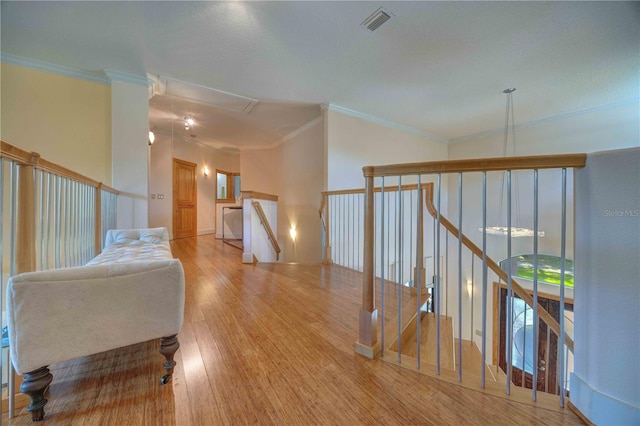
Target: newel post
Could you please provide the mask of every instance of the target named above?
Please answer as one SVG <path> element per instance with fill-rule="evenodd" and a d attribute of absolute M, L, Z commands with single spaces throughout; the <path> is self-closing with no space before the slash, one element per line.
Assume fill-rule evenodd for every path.
<path fill-rule="evenodd" d="M 330 210 L 329 202 L 330 199 L 327 193 L 323 192 L 322 195 L 321 209 L 323 222 L 324 222 L 324 231 L 325 243 L 323 257 L 323 264 L 332 264 L 331 245 L 330 220 L 329 212 Z"/>
<path fill-rule="evenodd" d="M 38 163 L 40 156 L 36 153 L 31 153 L 30 163 L 19 163 L 18 168 L 17 209 L 16 235 L 15 274 L 34 271 L 36 266 L 35 229 L 35 190 L 34 165 Z M 13 375 L 9 388 L 10 397 L 9 400 L 9 417 L 13 417 L 13 411 L 14 405 L 13 396 L 15 393 L 14 384 L 20 382 L 19 377 L 12 367 L 9 374 Z"/>
<path fill-rule="evenodd" d="M 380 345 L 377 340 L 377 309 L 375 309 L 375 293 L 374 254 L 374 187 L 373 176 L 368 173 L 368 168 L 364 167 L 365 181 L 364 230 L 363 265 L 362 302 L 359 318 L 359 331 L 358 340 L 355 345 L 355 352 L 369 358 L 373 359 L 380 350 Z"/>
<path fill-rule="evenodd" d="M 17 219 L 16 260 L 16 274 L 27 272 L 35 271 L 36 261 L 35 232 L 35 188 L 34 165 L 38 165 L 40 155 L 36 153 L 31 153 L 31 163 L 19 164 L 18 169 L 18 192 Z"/>
<path fill-rule="evenodd" d="M 101 253 L 102 243 L 101 239 L 102 237 L 102 224 L 101 226 L 102 219 L 101 200 L 102 188 L 103 184 L 99 183 L 95 190 L 95 212 L 94 235 L 94 257 Z"/>

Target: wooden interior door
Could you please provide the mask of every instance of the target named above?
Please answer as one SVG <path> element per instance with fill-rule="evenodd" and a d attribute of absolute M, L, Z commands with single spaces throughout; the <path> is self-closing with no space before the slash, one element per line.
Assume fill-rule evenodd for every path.
<path fill-rule="evenodd" d="M 559 394 L 559 384 L 557 376 L 558 368 L 557 362 L 558 358 L 558 336 L 548 328 L 544 321 L 540 320 L 538 326 L 538 354 L 537 359 L 528 361 L 531 363 L 530 368 L 538 368 L 537 387 L 538 391 L 555 394 Z M 502 287 L 499 292 L 500 302 L 499 322 L 500 326 L 500 355 L 499 364 L 502 370 L 506 372 L 507 365 L 506 356 L 506 345 L 507 289 Z M 512 364 L 512 383 L 516 385 L 531 389 L 533 385 L 533 373 L 522 370 L 523 364 Z M 552 298 L 538 296 L 538 304 L 550 313 L 549 314 L 559 322 L 560 310 L 560 302 Z M 573 303 L 565 301 L 565 310 L 573 312 Z M 513 298 L 521 301 L 516 294 Z"/>
<path fill-rule="evenodd" d="M 197 236 L 197 210 L 196 165 L 197 164 L 173 158 L 173 235 L 175 239 Z"/>

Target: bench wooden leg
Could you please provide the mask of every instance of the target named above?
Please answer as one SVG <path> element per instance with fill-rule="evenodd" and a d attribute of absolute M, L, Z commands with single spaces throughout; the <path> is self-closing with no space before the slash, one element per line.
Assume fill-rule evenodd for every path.
<path fill-rule="evenodd" d="M 26 373 L 22 384 L 19 390 L 30 397 L 31 403 L 27 406 L 27 410 L 32 414 L 32 421 L 42 421 L 44 416 L 44 407 L 48 401 L 44 398 L 44 394 L 47 388 L 50 384 L 53 378 L 52 374 L 50 374 L 50 370 L 45 366 L 33 371 Z"/>
<path fill-rule="evenodd" d="M 159 352 L 165 357 L 166 361 L 164 366 L 166 373 L 161 379 L 161 384 L 166 384 L 169 380 L 173 372 L 176 363 L 173 358 L 180 345 L 177 338 L 177 334 L 172 336 L 162 337 L 161 345 Z"/>

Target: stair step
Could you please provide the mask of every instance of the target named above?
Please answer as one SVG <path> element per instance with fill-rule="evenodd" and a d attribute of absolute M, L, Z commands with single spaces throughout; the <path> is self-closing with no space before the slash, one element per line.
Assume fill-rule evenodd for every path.
<path fill-rule="evenodd" d="M 463 374 L 470 374 L 476 376 L 480 376 L 480 370 L 482 363 L 482 358 L 481 353 L 475 342 L 462 339 L 462 368 Z M 492 365 L 486 364 L 485 379 L 500 383 L 506 383 L 506 376 L 500 368 Z M 458 357 L 458 339 L 455 339 L 455 356 Z"/>
<path fill-rule="evenodd" d="M 458 339 L 454 338 L 453 321 L 451 317 L 440 315 L 440 368 L 452 371 L 457 376 L 458 360 Z M 436 366 L 437 361 L 436 343 L 437 339 L 437 316 L 433 313 L 421 312 L 421 321 L 420 358 L 423 363 Z M 462 339 L 462 367 L 463 375 L 474 377 L 479 379 L 481 375 L 482 355 L 475 342 Z M 411 318 L 408 314 L 403 317 L 408 319 L 403 328 L 401 343 L 402 355 L 411 358 L 417 358 L 417 342 L 416 335 L 417 329 L 415 312 Z M 485 381 L 500 384 L 506 384 L 506 376 L 499 367 L 488 364 L 485 359 Z M 397 353 L 397 340 L 393 339 L 392 343 L 387 348 Z M 387 327 L 394 327 L 394 338 L 397 334 L 397 325 L 387 324 Z"/>
<path fill-rule="evenodd" d="M 437 353 L 436 349 L 437 333 L 437 318 L 435 314 L 431 313 L 422 312 L 420 348 L 421 360 L 428 364 L 436 364 Z M 453 341 L 453 327 L 451 317 L 440 316 L 440 367 L 454 369 Z M 414 317 L 411 326 L 406 328 L 402 338 L 402 354 L 415 358 L 417 355 L 417 345 L 415 319 Z"/>

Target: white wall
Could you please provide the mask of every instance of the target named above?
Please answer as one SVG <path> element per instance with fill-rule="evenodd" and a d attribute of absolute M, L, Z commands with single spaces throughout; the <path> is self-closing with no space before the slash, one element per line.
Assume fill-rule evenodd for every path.
<path fill-rule="evenodd" d="M 448 156 L 448 145 L 386 126 L 328 109 L 327 113 L 327 186 L 326 190 L 332 190 L 364 188 L 364 180 L 361 167 L 372 165 L 380 165 L 413 162 L 420 162 L 446 160 Z"/>
<path fill-rule="evenodd" d="M 241 160 L 242 190 L 251 190 L 278 196 L 278 226 L 276 232 L 278 241 L 282 249 L 281 259 L 286 262 L 307 263 L 319 263 L 321 259 L 321 235 L 318 211 L 320 204 L 324 180 L 324 121 L 321 116 L 291 134 L 273 148 L 242 151 Z M 297 229 L 297 237 L 294 242 L 290 235 L 291 226 Z"/>
<path fill-rule="evenodd" d="M 150 226 L 156 227 L 161 226 L 167 227 L 172 235 L 172 204 L 173 200 L 172 191 L 172 170 L 173 158 L 184 160 L 197 164 L 196 173 L 197 195 L 197 231 L 198 235 L 213 233 L 221 226 L 221 210 L 222 206 L 234 204 L 223 204 L 215 202 L 216 188 L 216 179 L 215 172 L 216 168 L 231 172 L 238 172 L 240 168 L 239 155 L 230 153 L 200 144 L 179 139 L 172 140 L 170 135 L 157 134 L 155 142 L 150 148 L 150 175 L 149 194 L 156 194 L 155 199 L 149 198 L 149 214 Z M 208 167 L 209 175 L 204 176 L 204 166 Z M 163 199 L 157 198 L 157 194 L 163 194 Z"/>
<path fill-rule="evenodd" d="M 324 120 L 321 119 L 281 144 L 279 148 L 282 163 L 281 170 L 281 186 L 280 201 L 278 211 L 278 238 L 282 245 L 284 256 L 284 261 L 302 263 L 319 263 L 321 259 L 321 228 L 318 210 L 320 205 L 324 179 L 324 166 L 323 162 L 324 142 Z M 295 241 L 291 238 L 290 231 L 292 227 L 296 228 L 297 235 Z"/>
<path fill-rule="evenodd" d="M 363 166 L 417 162 L 438 161 L 447 160 L 447 145 L 437 141 L 382 124 L 329 109 L 326 113 L 327 119 L 327 190 L 355 189 L 364 188 L 364 179 L 362 171 Z M 354 247 L 357 256 L 360 256 L 359 249 L 362 245 L 363 236 L 360 234 L 360 242 L 353 244 L 357 238 L 357 228 L 351 233 L 334 235 L 331 243 L 333 256 L 341 256 L 341 252 L 347 253 Z M 446 212 L 447 206 L 446 177 L 442 178 L 441 209 Z M 395 248 L 391 247 L 386 250 L 391 265 L 397 262 Z M 410 250 L 406 249 L 403 255 L 405 270 L 414 259 L 409 260 Z M 408 176 L 402 178 L 402 184 L 409 184 L 418 182 L 415 177 Z M 385 178 L 385 187 L 399 184 L 397 178 Z M 425 176 L 421 178 L 423 183 L 436 181 L 436 176 Z M 433 256 L 432 245 L 426 245 L 424 256 Z M 374 185 L 381 186 L 381 179 L 376 179 Z M 348 197 L 341 202 L 348 204 L 352 202 Z M 403 281 L 409 281 L 407 272 L 403 276 Z M 379 247 L 376 247 L 376 260 L 379 256 Z M 358 266 L 361 262 L 361 258 L 354 263 Z M 430 228 L 426 228 L 426 233 L 430 235 Z M 329 205 L 332 212 L 336 206 Z M 410 241 L 405 237 L 405 245 Z M 388 274 L 390 266 L 386 265 Z M 409 203 L 408 196 L 404 200 Z"/>
<path fill-rule="evenodd" d="M 150 168 L 149 179 L 149 227 L 167 227 L 171 237 L 173 232 L 172 219 L 172 148 L 171 137 L 166 135 L 155 134 L 155 141 L 153 145 L 149 146 Z M 156 198 L 151 197 L 152 193 Z M 157 198 L 160 196 L 164 198 Z"/>
<path fill-rule="evenodd" d="M 281 177 L 280 170 L 282 165 L 279 150 L 272 148 L 259 149 L 243 150 L 240 157 L 241 187 L 242 191 L 253 191 L 275 195 L 279 195 L 281 191 Z"/>
<path fill-rule="evenodd" d="M 575 329 L 575 370 L 571 379 L 571 401 L 593 422 L 600 425 L 640 425 L 640 182 L 640 148 L 595 153 L 588 157 L 587 167 L 576 172 L 576 210 L 583 213 L 576 216 L 576 279 L 579 286 L 576 290 Z"/>
<path fill-rule="evenodd" d="M 516 126 L 517 148 L 517 155 L 565 154 L 570 153 L 587 153 L 599 151 L 605 149 L 618 149 L 633 146 L 637 146 L 639 138 L 640 119 L 638 113 L 640 106 L 637 98 L 636 101 L 576 115 L 554 119 L 553 118 L 525 126 Z M 503 134 L 502 129 L 498 129 L 493 133 L 485 136 L 481 135 L 470 138 L 466 138 L 459 142 L 453 141 L 449 144 L 449 155 L 450 159 L 478 158 L 502 156 L 502 148 Z"/>
<path fill-rule="evenodd" d="M 121 81 L 113 80 L 111 84 L 111 119 L 112 177 L 113 187 L 126 194 L 118 198 L 117 213 L 117 228 L 146 228 L 148 224 L 148 190 L 149 174 L 148 129 L 148 92 L 146 86 Z"/>

